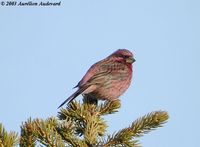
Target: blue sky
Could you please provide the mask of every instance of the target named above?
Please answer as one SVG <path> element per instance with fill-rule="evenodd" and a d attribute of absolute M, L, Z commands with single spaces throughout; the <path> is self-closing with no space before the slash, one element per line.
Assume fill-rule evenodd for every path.
<path fill-rule="evenodd" d="M 122 48 L 126 48 L 130 50 L 134 53 L 136 60 L 134 64 L 134 72 L 132 84 L 126 93 L 120 97 L 122 104 L 119 112 L 106 118 L 110 126 L 107 132 L 111 133 L 127 126 L 137 118 L 149 112 L 157 110 L 167 110 L 170 116 L 169 122 L 164 125 L 164 127 L 153 131 L 141 138 L 141 142 L 143 146 L 165 147 L 174 146 L 180 146 L 184 147 L 193 146 L 199 146 L 200 118 L 199 119 L 200 105 L 200 94 L 199 90 L 200 84 L 200 57 L 199 59 L 200 51 L 200 1 L 190 0 L 170 0 L 166 1 L 150 0 L 134 1 L 136 0 L 104 0 L 98 1 L 84 0 L 75 0 L 71 1 L 62 1 L 60 7 L 16 7 L 18 6 L 10 7 L 0 6 L 0 16 L 1 20 L 0 27 L 0 98 L 1 102 L 0 113 L 0 122 L 3 123 L 6 129 L 19 132 L 22 121 L 26 121 L 30 116 L 33 118 L 46 118 L 50 116 L 56 116 L 58 111 L 57 108 L 65 98 L 75 91 L 72 89 L 82 77 L 90 66 L 94 63 L 104 58 L 117 49 Z"/>

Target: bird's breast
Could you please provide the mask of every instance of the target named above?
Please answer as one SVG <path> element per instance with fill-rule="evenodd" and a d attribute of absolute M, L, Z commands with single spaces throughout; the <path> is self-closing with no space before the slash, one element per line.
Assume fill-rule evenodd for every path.
<path fill-rule="evenodd" d="M 130 85 L 132 76 L 132 74 L 128 74 L 130 73 L 126 71 L 128 70 L 122 69 L 121 70 L 117 70 L 112 72 L 104 78 L 102 80 L 102 85 L 98 85 L 98 86 L 95 91 L 94 90 L 91 94 L 96 96 L 98 100 L 99 99 L 104 99 L 111 100 L 116 99 L 126 91 Z"/>

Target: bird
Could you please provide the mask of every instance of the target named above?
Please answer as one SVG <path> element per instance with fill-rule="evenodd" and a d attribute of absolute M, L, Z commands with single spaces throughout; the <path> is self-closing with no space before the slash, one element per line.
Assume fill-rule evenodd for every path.
<path fill-rule="evenodd" d="M 119 49 L 117 50 L 107 57 L 92 65 L 83 77 L 74 88 L 78 88 L 75 92 L 64 101 L 58 108 L 62 107 L 65 103 L 71 103 L 75 98 L 81 94 L 82 94 L 84 98 L 90 99 L 101 100 L 105 100 L 112 101 L 117 99 L 127 90 L 131 83 L 132 78 L 133 68 L 132 64 L 136 61 L 132 52 L 127 49 Z"/>

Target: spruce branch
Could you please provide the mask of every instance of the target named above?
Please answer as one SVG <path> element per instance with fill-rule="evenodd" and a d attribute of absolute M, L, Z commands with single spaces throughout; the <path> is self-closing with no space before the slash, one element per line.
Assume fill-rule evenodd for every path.
<path fill-rule="evenodd" d="M 116 109 L 119 109 L 121 105 L 120 100 L 115 100 L 113 101 L 107 101 L 102 104 L 99 106 L 98 107 L 99 114 L 102 115 L 103 115 L 111 114 L 119 111 Z"/>
<path fill-rule="evenodd" d="M 162 126 L 162 124 L 166 123 L 166 122 L 169 117 L 167 113 L 168 112 L 162 111 L 154 111 L 156 112 L 152 112 L 140 118 L 133 122 L 131 126 L 123 129 L 116 133 L 111 136 L 108 136 L 107 142 L 105 143 L 104 147 L 115 146 L 126 146 L 135 147 L 139 147 L 138 142 L 139 141 L 134 138 L 139 137 L 140 137 L 149 132 L 151 132 L 150 131 Z"/>
<path fill-rule="evenodd" d="M 36 129 L 35 125 L 32 121 L 30 117 L 27 121 L 28 122 L 22 123 L 21 130 L 20 145 L 22 147 L 28 147 L 26 146 L 30 147 L 34 147 L 36 144 L 36 135 L 35 133 Z"/>
<path fill-rule="evenodd" d="M 97 105 L 89 103 L 84 103 L 82 104 L 75 101 L 71 103 L 70 103 L 66 109 L 61 109 L 61 111 L 59 113 L 58 118 L 63 121 L 71 122 L 73 127 L 74 132 L 74 135 L 83 136 L 84 141 L 83 139 L 82 141 L 86 143 L 88 146 L 96 144 L 99 136 L 103 136 L 107 127 L 106 123 L 105 122 L 100 116 L 100 114 L 98 110 L 100 109 Z"/>
<path fill-rule="evenodd" d="M 61 120 L 73 120 L 73 121 L 77 120 L 81 120 L 83 116 L 82 111 L 81 112 L 82 107 L 81 104 L 75 101 L 72 101 L 68 106 L 67 108 L 66 106 L 66 109 L 61 108 L 60 112 L 58 112 L 58 118 Z"/>
<path fill-rule="evenodd" d="M 51 147 L 63 147 L 65 146 L 62 140 L 62 137 L 58 134 L 56 129 L 58 125 L 58 121 L 55 118 L 51 117 L 46 120 L 38 119 L 34 120 L 34 123 L 36 127 L 36 132 L 35 132 L 37 136 L 37 142 L 38 140 L 41 144 Z"/>
<path fill-rule="evenodd" d="M 68 143 L 67 144 L 72 146 L 73 147 L 75 146 L 80 147 L 78 146 L 83 147 L 87 147 L 87 145 L 76 136 L 78 135 L 75 135 L 75 127 L 73 123 L 71 122 L 73 121 L 67 121 L 63 120 L 61 124 L 56 128 L 57 131 L 61 136 L 64 142 Z"/>
<path fill-rule="evenodd" d="M 8 147 L 15 146 L 17 145 L 19 140 L 18 141 L 17 133 L 13 132 L 8 133 L 5 129 L 1 123 L 0 124 L 0 146 L 3 147 Z"/>
<path fill-rule="evenodd" d="M 45 120 L 39 119 L 32 120 L 30 119 L 22 125 L 21 130 L 20 146 L 26 147 L 28 146 L 32 147 L 36 146 L 36 143 L 40 143 L 46 146 L 53 147 L 64 147 L 64 144 L 60 135 L 57 133 L 56 128 L 58 124 L 58 121 L 54 118 L 53 117 Z"/>
<path fill-rule="evenodd" d="M 116 133 L 112 135 L 105 136 L 107 126 L 105 121 L 102 117 L 103 115 L 110 114 L 117 112 L 118 108 L 120 108 L 120 103 L 119 99 L 114 101 L 106 101 L 98 105 L 91 103 L 82 103 L 74 101 L 68 105 L 66 109 L 61 108 L 58 114 L 58 119 L 51 117 L 44 120 L 42 119 L 29 119 L 24 123 L 22 123 L 21 129 L 20 146 L 23 147 L 47 146 L 50 147 L 62 147 L 66 146 L 71 147 L 110 147 L 140 147 L 138 138 L 151 131 L 157 128 L 162 126 L 166 122 L 169 117 L 166 111 L 158 111 L 152 112 L 138 119 L 132 123 L 129 127 L 122 129 Z M 12 132 L 8 134 L 0 123 L 0 146 L 7 147 L 13 146 L 18 144 L 17 134 Z"/>

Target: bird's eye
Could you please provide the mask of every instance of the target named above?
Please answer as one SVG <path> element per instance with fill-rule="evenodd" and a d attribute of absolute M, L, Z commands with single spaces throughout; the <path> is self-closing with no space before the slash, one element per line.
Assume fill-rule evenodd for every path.
<path fill-rule="evenodd" d="M 119 54 L 118 57 L 125 59 L 129 58 L 129 56 L 127 55 Z"/>
<path fill-rule="evenodd" d="M 121 56 L 125 59 L 129 57 L 130 56 L 124 55 Z"/>

